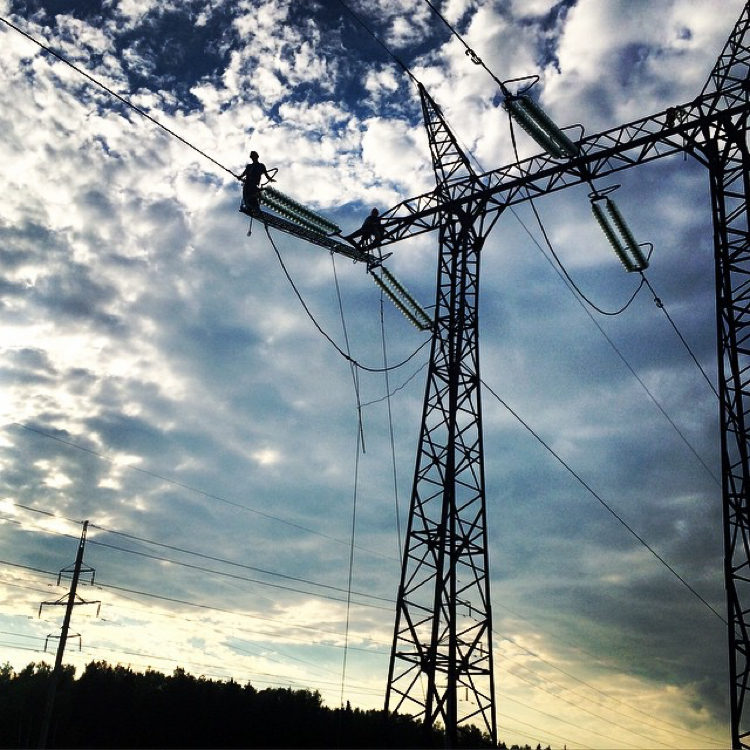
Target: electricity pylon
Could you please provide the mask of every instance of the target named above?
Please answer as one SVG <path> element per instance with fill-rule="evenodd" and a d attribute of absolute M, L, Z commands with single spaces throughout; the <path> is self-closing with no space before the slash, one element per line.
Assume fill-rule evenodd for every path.
<path fill-rule="evenodd" d="M 415 714 L 428 728 L 442 720 L 450 746 L 456 745 L 459 723 L 475 718 L 496 742 L 490 594 L 487 544 L 478 342 L 478 301 L 481 248 L 492 224 L 486 222 L 486 187 L 480 182 L 431 98 L 420 84 L 420 92 L 439 195 L 440 248 L 432 345 L 400 586 L 398 591 L 395 628 L 385 708 Z M 462 690 L 472 701 L 472 709 L 459 717 L 458 696 Z"/>
<path fill-rule="evenodd" d="M 58 600 L 43 602 L 39 609 L 40 616 L 43 606 L 65 606 L 65 611 L 54 667 L 51 674 L 46 704 L 40 727 L 39 748 L 46 748 L 49 729 L 54 707 L 59 680 L 62 672 L 62 662 L 69 633 L 70 625 L 74 606 L 85 604 L 102 604 L 98 601 L 92 602 L 85 601 L 76 593 L 81 574 L 91 573 L 91 584 L 93 584 L 95 572 L 93 568 L 83 565 L 84 552 L 88 525 L 89 521 L 84 521 L 82 532 L 74 564 L 60 571 L 57 583 L 60 584 L 63 573 L 72 574 L 69 592 Z"/>
<path fill-rule="evenodd" d="M 439 230 L 439 253 L 435 324 L 400 584 L 385 709 L 414 713 L 429 727 L 444 721 L 448 742 L 455 744 L 459 723 L 473 720 L 496 739 L 488 565 L 478 355 L 478 307 L 479 261 L 486 236 L 497 218 L 510 206 L 674 154 L 690 154 L 707 168 L 711 187 L 717 302 L 723 515 L 729 643 L 732 748 L 750 747 L 750 717 L 744 709 L 750 675 L 750 454 L 746 417 L 750 410 L 750 245 L 747 198 L 750 181 L 747 129 L 750 110 L 750 11 L 747 3 L 702 93 L 694 101 L 580 140 L 573 155 L 545 154 L 480 175 L 474 173 L 434 103 L 420 86 L 423 109 L 437 183 L 437 189 L 398 204 L 383 214 L 384 245 L 424 232 Z M 469 695 L 473 710 L 457 715 L 459 689 Z"/>

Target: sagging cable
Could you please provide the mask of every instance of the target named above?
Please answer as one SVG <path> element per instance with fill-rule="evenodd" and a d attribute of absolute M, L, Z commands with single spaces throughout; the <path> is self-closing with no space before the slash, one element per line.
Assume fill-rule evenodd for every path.
<path fill-rule="evenodd" d="M 592 195 L 591 200 L 592 210 L 597 221 L 620 261 L 627 272 L 640 272 L 648 268 L 649 262 L 641 247 L 637 242 L 616 205 L 610 198 L 602 195 Z"/>
<path fill-rule="evenodd" d="M 432 329 L 433 322 L 427 313 L 395 277 L 385 268 L 385 267 L 381 266 L 373 270 L 372 275 L 375 282 L 401 313 L 417 328 L 423 331 Z M 379 269 L 380 275 L 376 274 Z"/>
<path fill-rule="evenodd" d="M 294 200 L 288 196 L 273 188 L 267 187 L 261 192 L 260 202 L 290 221 L 312 231 L 327 235 L 339 233 L 340 229 L 336 224 Z"/>
<path fill-rule="evenodd" d="M 503 106 L 513 118 L 538 144 L 554 158 L 574 158 L 578 153 L 578 147 L 551 119 L 536 102 L 526 94 L 506 97 Z"/>

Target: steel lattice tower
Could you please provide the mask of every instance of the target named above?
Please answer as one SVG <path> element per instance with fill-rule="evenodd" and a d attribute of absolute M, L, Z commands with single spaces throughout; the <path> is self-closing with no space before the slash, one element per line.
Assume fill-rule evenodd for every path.
<path fill-rule="evenodd" d="M 496 735 L 486 523 L 478 343 L 478 302 L 480 257 L 485 235 L 485 202 L 475 188 L 476 176 L 433 101 L 420 85 L 422 104 L 441 203 L 440 240 L 434 329 L 400 587 L 385 707 L 415 714 L 429 727 L 442 720 L 450 743 L 455 746 L 458 724 L 475 716 L 495 741 Z M 457 697 L 462 689 L 473 698 L 474 710 L 459 718 Z M 454 207 L 451 202 L 469 190 L 477 196 Z"/>
<path fill-rule="evenodd" d="M 711 187 L 716 279 L 724 541 L 729 640 L 731 731 L 733 748 L 750 748 L 750 716 L 744 710 L 750 679 L 750 453 L 746 417 L 750 412 L 750 241 L 747 198 L 750 186 L 750 159 L 747 138 L 750 109 L 750 7 L 747 3 L 702 93 L 691 102 L 580 140 L 571 159 L 542 155 L 476 176 L 437 108 L 421 86 L 420 91 L 437 183 L 435 191 L 404 201 L 383 214 L 386 245 L 419 233 L 438 230 L 440 239 L 435 324 L 397 608 L 385 709 L 416 714 L 430 727 L 442 720 L 449 743 L 455 744 L 459 723 L 471 720 L 496 737 L 483 456 L 479 376 L 477 301 L 480 257 L 485 238 L 495 221 L 507 207 L 670 155 L 690 154 L 707 168 Z M 459 717 L 457 705 L 460 688 L 469 693 L 475 709 Z"/>
<path fill-rule="evenodd" d="M 439 246 L 436 302 L 431 351 L 397 607 L 386 697 L 386 710 L 407 712 L 421 718 L 428 729 L 442 721 L 449 745 L 457 743 L 459 724 L 471 721 L 496 739 L 491 615 L 479 367 L 478 320 L 479 267 L 485 239 L 501 214 L 511 206 L 580 184 L 592 185 L 598 179 L 664 157 L 689 154 L 706 167 L 709 176 L 714 233 L 723 521 L 728 622 L 732 747 L 750 749 L 750 716 L 744 709 L 750 683 L 750 449 L 747 420 L 750 413 L 750 228 L 747 199 L 750 188 L 750 153 L 747 146 L 750 107 L 750 0 L 746 5 L 702 92 L 693 101 L 582 139 L 555 154 L 543 154 L 479 175 L 475 173 L 433 100 L 419 87 L 437 186 L 432 192 L 405 200 L 382 214 L 382 247 L 423 232 L 439 231 Z M 374 267 L 379 261 L 358 233 L 346 237 L 347 244 L 265 211 L 244 211 L 266 223 Z M 458 705 L 461 688 L 473 707 L 459 715 Z"/>

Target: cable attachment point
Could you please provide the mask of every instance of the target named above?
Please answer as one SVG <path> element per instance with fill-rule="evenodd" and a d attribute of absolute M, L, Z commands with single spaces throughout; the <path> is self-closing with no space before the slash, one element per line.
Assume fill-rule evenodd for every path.
<path fill-rule="evenodd" d="M 473 49 L 468 48 L 465 50 L 465 54 L 475 65 L 483 65 L 483 61 L 481 59 Z"/>
<path fill-rule="evenodd" d="M 503 80 L 500 84 L 503 92 L 507 97 L 518 97 L 523 95 L 539 82 L 540 77 L 537 73 L 532 75 Z M 515 95 L 511 94 L 508 84 L 524 82 L 529 81 L 526 85 L 518 88 Z"/>

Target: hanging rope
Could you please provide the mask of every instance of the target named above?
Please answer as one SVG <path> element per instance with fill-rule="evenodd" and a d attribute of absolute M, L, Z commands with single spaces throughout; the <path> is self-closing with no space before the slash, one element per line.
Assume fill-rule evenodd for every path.
<path fill-rule="evenodd" d="M 355 395 L 359 434 L 362 447 L 362 452 L 366 454 L 365 442 L 363 428 L 362 412 L 357 365 L 351 357 L 350 347 L 340 287 L 338 280 L 334 254 L 330 253 L 340 315 L 346 348 L 346 352 L 350 367 Z"/>
<path fill-rule="evenodd" d="M 345 632 L 345 641 L 343 649 L 343 654 L 340 703 L 343 709 L 348 653 L 348 645 L 350 624 L 351 597 L 352 593 L 355 546 L 356 522 L 359 468 L 361 443 L 361 431 L 359 425 L 357 432 L 355 466 L 351 533 L 350 537 L 351 541 L 350 545 L 347 594 Z"/>
<path fill-rule="evenodd" d="M 394 499 L 399 559 L 402 560 L 402 538 L 399 507 L 397 472 L 394 432 L 388 368 L 384 312 L 384 295 L 381 290 L 380 301 L 380 315 L 384 373 L 389 429 L 393 478 Z"/>

